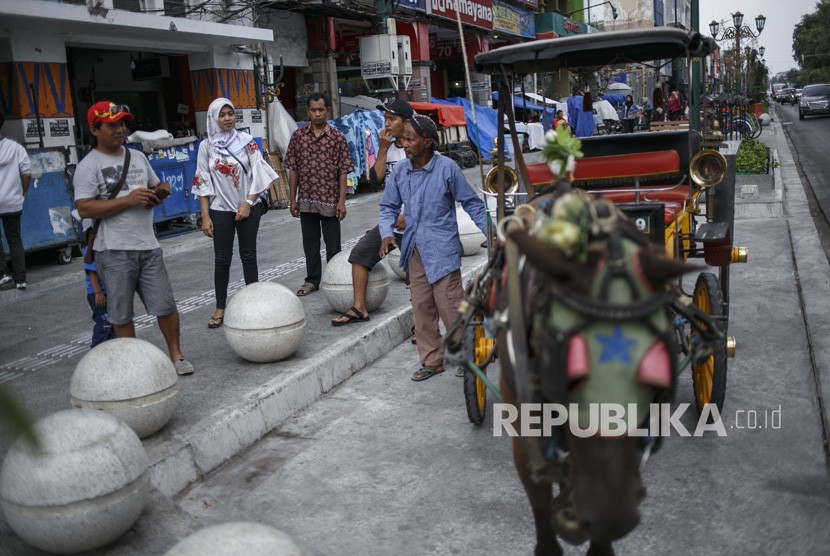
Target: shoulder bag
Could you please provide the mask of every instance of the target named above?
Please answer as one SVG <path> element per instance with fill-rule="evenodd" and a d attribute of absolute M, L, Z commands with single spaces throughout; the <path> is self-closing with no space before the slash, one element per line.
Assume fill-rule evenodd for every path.
<path fill-rule="evenodd" d="M 97 218 L 87 232 L 86 236 L 87 250 L 83 260 L 87 264 L 93 264 L 95 255 L 93 248 L 98 229 L 102 219 Z M 130 160 L 130 149 L 125 146 L 125 155 L 123 169 L 119 180 L 114 188 L 110 193 L 107 200 L 115 199 L 125 183 L 129 168 Z"/>
<path fill-rule="evenodd" d="M 247 147 L 246 152 L 250 167 L 250 177 L 252 181 L 261 183 L 267 181 L 269 185 L 280 177 L 262 157 L 259 164 L 255 165 L 247 152 Z M 269 208 L 267 190 L 260 195 L 263 208 L 262 214 L 265 214 Z M 248 174 L 248 171 L 240 159 L 228 150 L 222 149 L 235 159 L 245 173 Z"/>

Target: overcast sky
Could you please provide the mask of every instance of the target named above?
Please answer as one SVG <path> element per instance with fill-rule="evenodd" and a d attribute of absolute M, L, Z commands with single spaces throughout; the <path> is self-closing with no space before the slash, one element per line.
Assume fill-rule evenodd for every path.
<path fill-rule="evenodd" d="M 731 27 L 731 14 L 738 11 L 744 14 L 744 25 L 756 32 L 754 18 L 760 14 L 767 16 L 766 24 L 757 44 L 765 47 L 765 60 L 772 76 L 798 66 L 792 56 L 792 36 L 795 25 L 799 23 L 803 15 L 816 12 L 816 0 L 699 0 L 700 14 L 700 31 L 709 34 L 709 24 L 713 19 L 719 21 L 724 18 Z M 720 46 L 733 48 L 733 41 L 727 41 Z M 746 45 L 746 39 L 742 39 L 742 45 Z"/>

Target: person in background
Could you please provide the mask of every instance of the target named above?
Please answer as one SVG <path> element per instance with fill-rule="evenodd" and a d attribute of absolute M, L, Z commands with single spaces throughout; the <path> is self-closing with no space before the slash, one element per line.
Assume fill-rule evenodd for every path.
<path fill-rule="evenodd" d="M 488 235 L 484 203 L 465 179 L 457 165 L 450 159 L 434 152 L 439 140 L 436 124 L 429 117 L 416 114 L 405 127 L 402 144 L 409 160 L 397 164 L 387 182 L 380 205 L 379 226 L 382 242 L 379 255 L 383 257 L 398 244 L 394 234 L 394 225 L 403 208 L 406 225 L 400 245 L 401 253 L 401 268 L 409 272 L 412 309 L 421 368 L 412 375 L 412 381 L 423 381 L 444 371 L 444 359 L 439 328 L 439 317 L 447 328 L 454 322 L 464 296 L 460 270 L 463 251 L 456 221 L 456 202 L 460 202 L 482 233 Z"/>
<path fill-rule="evenodd" d="M 563 110 L 558 110 L 553 121 L 553 130 L 557 129 L 560 124 L 564 125 L 567 129 L 569 126 L 568 122 L 564 115 Z"/>
<path fill-rule="evenodd" d="M 666 110 L 669 120 L 674 121 L 681 119 L 683 116 L 684 107 L 678 91 L 672 91 L 667 104 L 667 110 Z"/>
<path fill-rule="evenodd" d="M 653 104 L 649 101 L 647 96 L 642 96 L 643 125 L 645 130 L 648 131 L 649 130 L 653 112 Z"/>
<path fill-rule="evenodd" d="M 31 162 L 24 147 L 13 140 L 0 135 L 0 216 L 11 259 L 11 276 L 6 274 L 7 269 L 5 257 L 2 247 L 0 247 L 0 285 L 6 284 L 14 280 L 17 290 L 24 290 L 28 287 L 25 263 L 25 255 L 21 232 L 21 220 L 24 202 L 31 180 Z M 0 111 L 0 131 L 6 119 Z"/>
<path fill-rule="evenodd" d="M 254 166 L 263 158 L 258 146 L 251 135 L 236 130 L 235 108 L 230 100 L 219 97 L 210 104 L 207 113 L 208 140 L 202 141 L 198 152 L 197 167 L 192 190 L 195 197 L 199 198 L 201 207 L 202 231 L 205 236 L 213 238 L 215 260 L 214 264 L 215 310 L 208 322 L 208 327 L 214 329 L 222 326 L 227 299 L 230 269 L 233 252 L 234 236 L 238 236 L 239 254 L 242 264 L 245 285 L 258 282 L 257 235 L 263 208 L 260 196 L 269 185 L 254 181 Z"/>
<path fill-rule="evenodd" d="M 625 100 L 620 110 L 620 119 L 622 126 L 622 133 L 633 133 L 635 120 L 641 108 L 634 104 L 632 95 L 625 95 Z"/>
<path fill-rule="evenodd" d="M 319 289 L 322 272 L 320 249 L 321 230 L 326 247 L 327 262 L 341 250 L 340 222 L 346 217 L 346 177 L 354 168 L 346 140 L 342 133 L 330 126 L 327 121 L 330 104 L 327 96 L 321 93 L 309 95 L 307 112 L 310 120 L 310 125 L 298 129 L 293 133 L 287 149 L 284 164 L 289 170 L 289 188 L 290 212 L 293 217 L 300 219 L 307 274 L 304 284 L 297 292 L 297 296 L 305 296 Z"/>
<path fill-rule="evenodd" d="M 135 337 L 134 312 L 134 295 L 138 294 L 149 315 L 155 315 L 177 374 L 186 375 L 194 372 L 194 367 L 183 355 L 180 345 L 180 319 L 160 246 L 153 232 L 153 210 L 169 192 L 169 185 L 161 183 L 145 155 L 138 151 L 131 151 L 128 167 L 124 173 L 127 150 L 123 145 L 126 132 L 125 121 L 133 118 L 127 106 L 102 101 L 91 105 L 87 114 L 90 130 L 96 141 L 96 147 L 85 156 L 78 165 L 74 177 L 75 202 L 80 218 L 101 219 L 93 249 L 98 272 L 108 286 L 107 309 L 117 337 Z M 126 176 L 123 185 L 113 197 L 122 175 Z"/>
<path fill-rule="evenodd" d="M 364 235 L 351 251 L 349 258 L 352 270 L 353 306 L 342 315 L 330 321 L 333 326 L 341 326 L 369 320 L 369 314 L 365 302 L 369 273 L 374 266 L 381 260 L 379 252 L 382 241 L 380 236 L 379 227 L 375 226 Z M 384 111 L 384 129 L 379 132 L 379 151 L 375 163 L 370 171 L 370 182 L 373 189 L 378 188 L 385 180 L 397 162 L 406 159 L 406 153 L 400 145 L 405 125 L 413 116 L 414 112 L 408 102 L 398 99 L 389 104 L 377 106 Z M 395 236 L 400 241 L 400 232 L 404 227 L 404 214 L 400 214 L 395 226 Z"/>
<path fill-rule="evenodd" d="M 92 311 L 92 319 L 94 324 L 90 349 L 94 348 L 98 345 L 108 340 L 115 338 L 116 334 L 114 329 L 108 318 L 106 288 L 103 282 L 98 275 L 95 261 L 87 264 L 84 260 L 84 265 L 88 302 Z M 88 247 L 84 247 L 83 252 L 85 258 Z"/>

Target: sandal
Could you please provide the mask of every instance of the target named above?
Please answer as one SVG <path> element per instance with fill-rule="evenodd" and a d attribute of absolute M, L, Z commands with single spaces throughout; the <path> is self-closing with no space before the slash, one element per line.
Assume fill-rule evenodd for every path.
<path fill-rule="evenodd" d="M 463 378 L 465 373 L 464 369 L 462 368 L 457 368 L 455 372 L 455 376 Z"/>
<path fill-rule="evenodd" d="M 348 325 L 357 322 L 363 322 L 371 320 L 368 315 L 364 316 L 362 312 L 355 307 L 353 305 L 350 309 L 340 316 L 332 320 L 331 323 L 334 327 Z M 338 320 L 344 318 L 347 320 Z"/>
<path fill-rule="evenodd" d="M 423 381 L 428 379 L 436 375 L 443 373 L 443 369 L 441 370 L 436 370 L 421 368 L 412 375 L 411 380 L 414 381 Z"/>
<path fill-rule="evenodd" d="M 301 296 L 305 296 L 319 289 L 317 286 L 309 282 L 305 282 L 301 288 L 297 291 L 296 295 Z"/>
<path fill-rule="evenodd" d="M 213 316 L 210 318 L 207 326 L 211 329 L 215 329 L 220 327 L 223 325 L 224 315 L 220 316 Z"/>

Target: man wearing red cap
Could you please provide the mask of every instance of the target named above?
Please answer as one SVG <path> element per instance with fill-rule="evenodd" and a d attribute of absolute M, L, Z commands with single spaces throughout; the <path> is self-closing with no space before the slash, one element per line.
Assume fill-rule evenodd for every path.
<path fill-rule="evenodd" d="M 108 288 L 107 311 L 117 337 L 135 337 L 133 306 L 134 294 L 138 293 L 148 313 L 156 316 L 177 373 L 183 375 L 192 373 L 195 367 L 183 357 L 180 347 L 180 321 L 168 275 L 163 260 L 162 251 L 153 231 L 153 210 L 169 192 L 169 186 L 160 182 L 144 154 L 130 150 L 128 168 L 124 170 L 127 150 L 123 145 L 126 133 L 125 121 L 134 119 L 128 107 L 103 100 L 91 106 L 88 112 L 88 122 L 96 145 L 78 165 L 73 181 L 76 207 L 81 218 L 101 219 L 93 247 L 97 269 Z M 123 179 L 123 184 L 117 194 L 113 191 Z"/>

